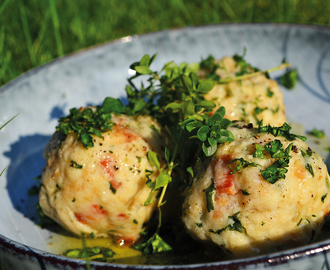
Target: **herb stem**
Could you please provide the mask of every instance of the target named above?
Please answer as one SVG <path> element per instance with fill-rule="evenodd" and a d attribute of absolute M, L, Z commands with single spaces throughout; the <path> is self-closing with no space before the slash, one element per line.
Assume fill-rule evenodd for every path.
<path fill-rule="evenodd" d="M 9 120 L 4 124 L 1 126 L 0 125 L 0 130 L 3 128 L 16 117 L 18 116 L 18 114 L 16 115 Z"/>
<path fill-rule="evenodd" d="M 157 206 L 159 210 L 159 216 L 157 232 L 158 232 L 159 228 L 160 230 L 161 224 L 161 210 L 162 202 L 164 198 L 168 185 L 167 183 L 163 188 L 159 199 L 158 202 Z M 170 177 L 174 166 L 174 162 L 178 151 L 179 145 L 178 141 L 175 145 L 175 146 L 169 167 L 167 173 Z M 183 131 L 183 129 L 181 129 L 179 135 L 179 139 L 181 138 Z"/>
<path fill-rule="evenodd" d="M 2 174 L 3 174 L 7 167 L 6 167 L 1 171 L 0 176 L 0 178 Z"/>
<path fill-rule="evenodd" d="M 260 75 L 267 73 L 273 72 L 274 71 L 279 70 L 290 67 L 290 64 L 288 63 L 284 63 L 276 67 L 269 69 L 265 71 L 258 71 L 253 73 L 247 74 L 240 76 L 228 78 L 220 80 L 219 81 L 220 85 L 222 83 L 228 83 L 233 81 L 237 81 L 247 79 Z"/>

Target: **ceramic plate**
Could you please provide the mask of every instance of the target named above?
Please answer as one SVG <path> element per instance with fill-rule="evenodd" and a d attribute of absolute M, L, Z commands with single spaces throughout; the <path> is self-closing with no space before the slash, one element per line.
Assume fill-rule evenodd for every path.
<path fill-rule="evenodd" d="M 28 196 L 27 191 L 36 184 L 33 179 L 39 175 L 44 165 L 42 151 L 54 130 L 59 117 L 68 114 L 70 108 L 101 103 L 106 96 L 121 98 L 125 96 L 124 90 L 129 73 L 129 65 L 138 60 L 145 54 L 159 54 L 153 65 L 154 69 L 160 69 L 164 63 L 173 60 L 177 63 L 184 62 L 196 62 L 212 54 L 216 59 L 227 55 L 242 54 L 245 47 L 247 61 L 263 70 L 278 66 L 284 58 L 294 66 L 298 68 L 299 80 L 295 89 L 290 91 L 283 89 L 288 118 L 292 121 L 303 125 L 307 131 L 317 128 L 330 135 L 329 117 L 330 113 L 330 32 L 328 28 L 296 25 L 255 24 L 230 24 L 193 27 L 164 31 L 138 36 L 131 36 L 95 47 L 61 58 L 41 67 L 31 70 L 0 88 L 0 126 L 17 114 L 19 114 L 12 122 L 0 131 L 0 170 L 7 167 L 0 180 L 0 269 L 86 269 L 85 262 L 52 254 L 49 245 L 49 240 L 53 233 L 36 225 L 36 196 Z M 243 260 L 226 261 L 208 264 L 165 266 L 131 266 L 115 264 L 91 263 L 94 269 L 141 269 L 185 268 L 194 269 L 267 269 L 329 269 L 328 263 L 330 239 L 292 250 Z M 321 154 L 329 165 L 327 151 L 321 150 Z M 284 72 L 278 71 L 271 74 L 274 79 Z"/>

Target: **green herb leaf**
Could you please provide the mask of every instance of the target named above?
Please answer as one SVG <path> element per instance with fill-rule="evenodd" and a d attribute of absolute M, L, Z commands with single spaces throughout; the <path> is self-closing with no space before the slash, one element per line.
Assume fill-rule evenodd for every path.
<path fill-rule="evenodd" d="M 280 140 L 274 140 L 276 141 L 272 141 L 265 145 L 265 150 L 270 154 L 272 158 L 280 158 L 286 156 L 286 154 L 282 148 L 283 146 Z"/>
<path fill-rule="evenodd" d="M 151 151 L 149 151 L 148 150 L 147 155 L 149 161 L 152 165 L 157 167 L 159 171 L 160 169 L 160 164 L 158 156 L 155 152 Z"/>
<path fill-rule="evenodd" d="M 263 122 L 264 121 L 260 121 L 259 123 L 258 132 L 261 133 L 268 133 L 274 135 L 275 137 L 280 136 L 284 137 L 285 138 L 290 141 L 294 140 L 297 138 L 302 139 L 300 140 L 305 141 L 307 138 L 304 136 L 297 135 L 293 134 L 290 133 L 291 127 L 286 123 L 285 123 L 280 127 L 274 127 L 269 125 L 265 126 L 262 126 Z"/>
<path fill-rule="evenodd" d="M 298 80 L 298 73 L 296 68 L 288 71 L 280 77 L 280 83 L 285 87 L 288 89 L 293 89 L 295 86 Z"/>
<path fill-rule="evenodd" d="M 323 204 L 328 194 L 327 192 L 326 194 L 321 197 L 321 200 Z"/>
<path fill-rule="evenodd" d="M 241 190 L 242 194 L 246 196 L 251 195 L 249 193 L 243 190 Z"/>
<path fill-rule="evenodd" d="M 83 166 L 72 160 L 69 162 L 71 163 L 70 166 L 71 167 L 78 169 L 82 169 L 83 167 Z"/>
<path fill-rule="evenodd" d="M 188 171 L 192 178 L 193 176 L 194 178 L 194 173 L 192 167 L 188 167 L 187 169 L 187 173 Z"/>
<path fill-rule="evenodd" d="M 212 210 L 214 210 L 214 203 L 213 198 L 215 190 L 214 181 L 212 177 L 211 179 L 211 183 L 209 187 L 205 189 L 206 201 L 207 211 L 210 212 Z"/>
<path fill-rule="evenodd" d="M 160 188 L 165 186 L 166 185 L 171 182 L 171 177 L 166 173 L 162 173 L 164 174 L 160 174 L 157 178 L 155 184 L 154 190 L 156 190 Z"/>
<path fill-rule="evenodd" d="M 170 180 L 172 180 L 170 175 L 166 173 L 162 173 L 164 174 L 160 174 L 156 179 L 156 180 L 153 184 L 151 192 L 150 192 L 148 197 L 144 203 L 144 207 L 145 206 L 152 204 L 154 201 L 152 197 L 155 191 L 165 186 L 169 183 L 172 181 Z"/>
<path fill-rule="evenodd" d="M 259 114 L 265 110 L 269 109 L 267 107 L 265 108 L 255 107 L 254 112 L 256 115 Z"/>
<path fill-rule="evenodd" d="M 204 142 L 202 145 L 202 149 L 206 157 L 210 157 L 211 156 L 215 153 L 217 149 L 217 145 L 209 146 L 207 147 Z"/>
<path fill-rule="evenodd" d="M 209 127 L 206 125 L 202 125 L 204 126 L 200 127 L 197 133 L 197 135 L 199 139 L 199 140 L 203 141 L 203 142 L 207 140 L 208 136 L 208 132 L 210 131 Z"/>
<path fill-rule="evenodd" d="M 313 178 L 314 176 L 314 172 L 312 166 L 308 163 L 306 163 L 305 166 L 305 168 L 309 171 L 312 176 Z"/>
<path fill-rule="evenodd" d="M 233 220 L 234 222 L 234 223 L 227 226 L 229 230 L 234 231 L 232 230 L 237 231 L 239 231 L 237 232 L 243 233 L 245 232 L 245 228 L 243 226 L 241 222 L 238 218 L 238 216 L 240 212 L 238 212 L 233 215 L 234 216 L 229 216 L 228 218 Z"/>
<path fill-rule="evenodd" d="M 253 157 L 256 158 L 265 159 L 265 157 L 262 151 L 266 150 L 265 149 L 264 147 L 259 144 L 255 143 L 254 146 L 255 144 L 255 152 L 253 153 Z"/>
<path fill-rule="evenodd" d="M 256 167 L 259 165 L 254 162 L 250 162 L 242 158 L 236 158 L 234 159 L 228 163 L 228 166 L 231 171 L 230 174 L 234 174 L 238 171 L 249 166 Z M 236 162 L 238 162 L 234 170 L 230 167 L 230 163 L 231 164 Z"/>
<path fill-rule="evenodd" d="M 114 124 L 111 120 L 111 116 L 110 111 L 118 112 L 122 110 L 120 105 L 120 101 L 112 98 L 107 98 L 104 102 L 105 107 L 98 107 L 95 113 L 91 108 L 81 109 L 71 108 L 69 116 L 60 118 L 59 123 L 60 123 L 55 129 L 65 135 L 72 133 L 77 133 L 77 139 L 82 142 L 83 146 L 87 149 L 94 146 L 93 134 L 101 138 L 101 132 L 105 132 L 111 129 Z"/>
<path fill-rule="evenodd" d="M 109 184 L 109 188 L 114 195 L 116 194 L 116 190 L 111 183 L 110 181 Z"/>
<path fill-rule="evenodd" d="M 239 231 L 237 232 L 243 233 L 245 232 L 245 228 L 243 226 L 241 222 L 238 218 L 238 216 L 240 212 L 238 212 L 233 215 L 234 216 L 229 216 L 228 218 L 233 220 L 234 222 L 221 229 L 215 231 L 211 229 L 210 228 L 209 232 L 217 234 L 220 234 L 227 229 L 231 231 Z"/>
<path fill-rule="evenodd" d="M 309 134 L 315 137 L 319 138 L 323 138 L 325 135 L 326 134 L 322 131 L 315 129 L 313 129 Z"/>
<path fill-rule="evenodd" d="M 285 168 L 288 167 L 289 159 L 290 158 L 281 158 L 276 161 L 270 166 L 264 170 L 262 170 L 260 171 L 263 178 L 267 181 L 272 184 L 276 183 L 277 181 L 281 179 L 285 179 L 286 174 L 288 170 Z"/>
<path fill-rule="evenodd" d="M 194 120 L 192 121 L 191 121 L 187 124 L 186 125 L 186 129 L 190 132 L 197 128 L 199 129 L 199 128 L 203 126 L 203 125 L 200 121 Z"/>
<path fill-rule="evenodd" d="M 274 94 L 273 90 L 272 92 L 270 88 L 267 88 L 267 95 L 268 97 L 272 97 Z"/>
<path fill-rule="evenodd" d="M 141 58 L 140 62 L 140 66 L 148 66 L 149 68 L 150 56 L 147 54 L 146 54 Z"/>
<path fill-rule="evenodd" d="M 133 247 L 137 250 L 139 250 L 144 254 L 150 254 L 164 252 L 172 250 L 172 249 L 156 232 L 149 240 L 141 244 L 136 245 Z"/>
<path fill-rule="evenodd" d="M 216 83 L 212 80 L 204 80 L 200 82 L 198 86 L 197 91 L 198 93 L 204 95 L 208 93 L 208 92 L 212 90 L 215 84 Z"/>
<path fill-rule="evenodd" d="M 135 66 L 135 69 L 138 73 L 143 74 L 151 74 L 152 72 L 149 68 L 148 66 Z"/>
<path fill-rule="evenodd" d="M 123 113 L 125 112 L 125 108 L 119 99 L 117 99 L 110 97 L 106 97 L 101 108 L 100 108 L 98 112 L 101 112 L 102 114 L 107 113 Z M 103 115 L 99 116 L 102 117 Z"/>

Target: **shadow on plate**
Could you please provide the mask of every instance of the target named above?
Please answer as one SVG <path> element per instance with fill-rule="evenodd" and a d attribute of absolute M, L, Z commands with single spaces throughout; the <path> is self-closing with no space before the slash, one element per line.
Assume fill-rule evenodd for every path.
<path fill-rule="evenodd" d="M 10 146 L 10 151 L 3 153 L 6 157 L 10 158 L 10 163 L 7 169 L 7 189 L 14 208 L 21 212 L 26 217 L 39 224 L 39 218 L 36 207 L 36 203 L 38 202 L 38 193 L 39 180 L 35 179 L 40 175 L 45 164 L 45 161 L 42 155 L 44 147 L 49 140 L 51 136 L 47 136 L 38 134 L 20 137 L 18 141 L 14 143 Z"/>
<path fill-rule="evenodd" d="M 36 205 L 39 199 L 38 194 L 40 180 L 37 178 L 40 176 L 45 163 L 43 156 L 43 152 L 46 145 L 52 136 L 50 135 L 32 134 L 34 135 L 21 136 L 18 141 L 14 142 L 10 147 L 9 151 L 3 154 L 11 160 L 7 169 L 7 188 L 10 198 L 15 209 L 34 222 L 40 225 L 40 219 L 37 210 Z M 64 111 L 65 105 L 61 106 L 55 106 L 51 111 L 49 120 L 58 119 L 64 115 Z"/>

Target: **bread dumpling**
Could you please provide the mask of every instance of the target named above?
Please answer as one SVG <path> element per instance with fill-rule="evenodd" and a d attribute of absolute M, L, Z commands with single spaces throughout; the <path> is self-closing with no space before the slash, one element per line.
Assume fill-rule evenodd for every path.
<path fill-rule="evenodd" d="M 273 126 L 280 126 L 286 121 L 285 108 L 283 100 L 283 95 L 277 82 L 268 78 L 263 74 L 244 79 L 245 80 L 234 81 L 224 84 L 216 83 L 212 90 L 204 97 L 208 100 L 211 100 L 215 102 L 217 106 L 215 110 L 221 106 L 226 107 L 226 113 L 225 118 L 232 120 L 237 120 L 258 125 L 259 121 L 262 120 L 264 124 L 270 124 Z M 232 57 L 227 56 L 219 60 L 214 60 L 217 67 L 215 74 L 221 80 L 236 77 L 242 73 L 246 74 L 253 73 L 254 69 L 248 65 L 244 65 L 246 70 L 242 71 L 242 66 Z M 207 76 L 207 71 L 202 69 L 198 72 L 201 78 Z"/>
<path fill-rule="evenodd" d="M 162 139 L 158 133 L 161 129 L 158 123 L 148 116 L 131 117 L 123 115 L 119 116 L 112 115 L 111 121 L 115 123 L 111 131 L 104 132 L 101 139 L 94 135 L 94 146 L 85 149 L 75 133 L 68 134 L 64 140 L 58 144 L 55 138 L 55 145 L 50 143 L 51 149 L 47 156 L 47 162 L 42 174 L 40 196 L 40 206 L 45 214 L 56 221 L 65 228 L 77 235 L 83 233 L 87 235 L 92 234 L 97 237 L 105 237 L 112 235 L 116 237 L 118 243 L 133 244 L 139 237 L 143 226 L 150 218 L 156 207 L 157 200 L 148 206 L 144 206 L 144 202 L 148 197 L 151 189 L 146 183 L 149 178 L 153 182 L 159 173 L 157 168 L 150 163 L 147 156 L 148 151 L 152 150 L 163 157 Z"/>
<path fill-rule="evenodd" d="M 320 155 L 315 152 L 301 139 L 287 132 L 283 132 L 281 136 L 276 136 L 289 126 L 285 124 L 280 130 L 269 126 L 265 126 L 259 130 L 251 126 L 235 122 L 228 128 L 233 134 L 235 139 L 231 142 L 220 144 L 215 154 L 205 164 L 201 165 L 192 185 L 186 189 L 185 200 L 183 206 L 183 221 L 189 234 L 195 239 L 211 245 L 217 245 L 228 255 L 234 257 L 246 257 L 302 245 L 314 240 L 319 233 L 330 208 L 329 177 L 327 169 Z"/>

